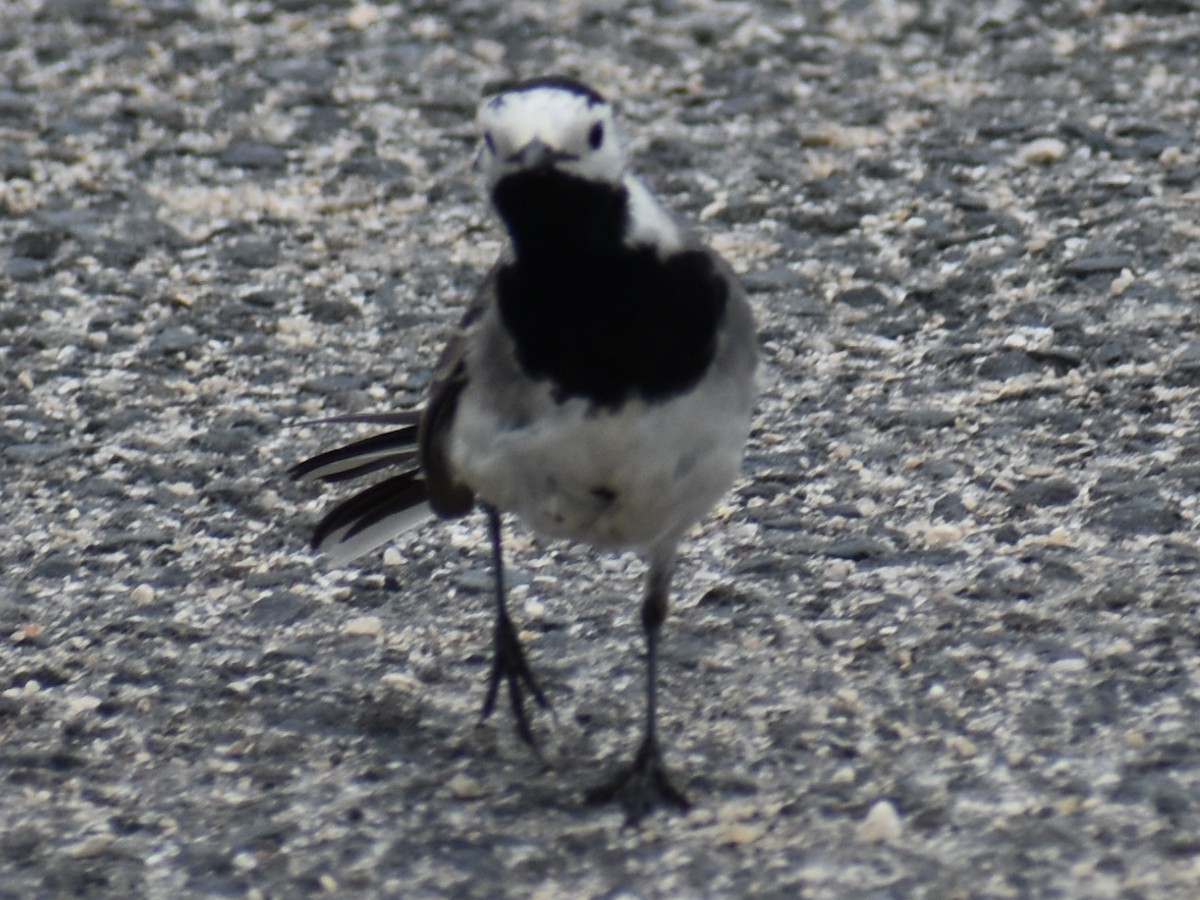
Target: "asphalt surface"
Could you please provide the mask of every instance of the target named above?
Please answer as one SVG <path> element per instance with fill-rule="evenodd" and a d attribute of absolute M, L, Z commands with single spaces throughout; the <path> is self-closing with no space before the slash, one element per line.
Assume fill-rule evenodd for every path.
<path fill-rule="evenodd" d="M 9 0 L 0 14 L 0 897 L 430 897 L 1193 898 L 1200 895 L 1200 724 L 1197 495 L 1200 479 L 1199 10 L 1194 2 L 852 2 L 603 4 L 246 2 Z M 762 392 L 742 481 L 686 545 L 663 649 L 662 723 L 667 754 L 695 808 L 624 829 L 619 811 L 585 807 L 582 792 L 633 749 L 640 713 L 639 561 L 510 535 L 514 611 L 557 714 L 537 718 L 543 761 L 519 744 L 506 710 L 477 725 L 489 660 L 488 560 L 483 517 L 426 527 L 356 565 L 330 571 L 305 548 L 310 528 L 335 492 L 287 481 L 285 467 L 356 430 L 301 425 L 312 417 L 419 404 L 440 345 L 501 244 L 472 167 L 474 103 L 489 83 L 550 72 L 575 74 L 619 100 L 641 174 L 742 272 L 761 325 Z"/>

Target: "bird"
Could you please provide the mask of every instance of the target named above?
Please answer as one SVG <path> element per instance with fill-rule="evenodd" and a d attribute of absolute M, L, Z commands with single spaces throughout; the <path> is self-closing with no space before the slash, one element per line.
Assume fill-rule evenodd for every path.
<path fill-rule="evenodd" d="M 293 478 L 339 482 L 382 473 L 385 477 L 331 508 L 316 527 L 311 545 L 345 564 L 432 516 L 454 520 L 480 507 L 487 520 L 494 586 L 493 658 L 481 718 L 491 715 L 502 687 L 506 688 L 519 738 L 536 749 L 526 697 L 552 711 L 518 636 L 506 603 L 501 516 L 507 512 L 536 534 L 608 551 L 635 550 L 647 563 L 641 606 L 646 672 L 642 737 L 631 759 L 586 794 L 587 802 L 619 804 L 632 825 L 655 809 L 685 811 L 691 803 L 666 765 L 658 730 L 657 668 L 678 544 L 731 487 L 741 467 L 755 400 L 756 324 L 745 294 L 729 264 L 681 223 L 634 173 L 613 105 L 593 87 L 571 77 L 552 75 L 516 82 L 483 97 L 477 115 L 486 193 L 508 239 L 436 363 L 424 408 L 333 417 L 322 422 L 375 422 L 388 430 L 315 456 L 291 468 Z"/>

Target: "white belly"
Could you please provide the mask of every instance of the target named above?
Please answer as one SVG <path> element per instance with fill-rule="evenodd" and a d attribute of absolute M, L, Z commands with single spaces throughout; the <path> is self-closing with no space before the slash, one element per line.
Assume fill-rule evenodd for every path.
<path fill-rule="evenodd" d="M 530 421 L 523 424 L 506 421 L 484 402 L 479 390 L 468 388 L 460 399 L 450 444 L 451 464 L 482 500 L 502 510 L 514 512 L 532 529 L 547 536 L 578 540 L 605 547 L 649 547 L 667 538 L 674 540 L 704 515 L 731 484 L 739 468 L 750 416 L 736 396 L 681 396 L 665 404 L 629 403 L 616 412 L 597 411 L 578 398 L 558 405 L 547 393 L 531 406 Z"/>

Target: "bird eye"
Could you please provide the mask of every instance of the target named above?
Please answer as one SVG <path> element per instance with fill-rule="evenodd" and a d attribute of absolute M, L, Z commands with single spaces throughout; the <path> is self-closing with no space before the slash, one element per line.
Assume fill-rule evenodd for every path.
<path fill-rule="evenodd" d="M 602 122 L 597 122 L 592 125 L 588 135 L 588 143 L 593 150 L 599 149 L 603 142 L 604 138 L 604 127 Z"/>
<path fill-rule="evenodd" d="M 490 131 L 484 133 L 485 144 L 489 152 L 494 156 L 496 155 L 496 148 L 494 139 Z"/>

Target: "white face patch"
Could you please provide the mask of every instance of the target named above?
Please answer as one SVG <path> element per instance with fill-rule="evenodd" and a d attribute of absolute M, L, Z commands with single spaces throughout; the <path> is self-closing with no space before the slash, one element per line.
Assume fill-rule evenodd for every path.
<path fill-rule="evenodd" d="M 588 180 L 624 185 L 629 193 L 630 215 L 626 240 L 630 245 L 652 245 L 664 254 L 676 251 L 684 240 L 674 220 L 639 180 L 628 172 L 625 146 L 615 122 L 613 107 L 595 95 L 569 86 L 551 83 L 517 88 L 488 97 L 480 105 L 477 118 L 484 142 L 483 154 L 489 189 L 508 174 L 549 163 L 562 172 Z"/>
<path fill-rule="evenodd" d="M 611 104 L 567 87 L 549 84 L 511 90 L 485 99 L 479 108 L 478 121 L 485 143 L 484 153 L 489 184 L 493 184 L 505 175 L 551 161 L 556 168 L 568 174 L 594 181 L 620 182 L 626 166 L 625 150 L 615 124 Z"/>

